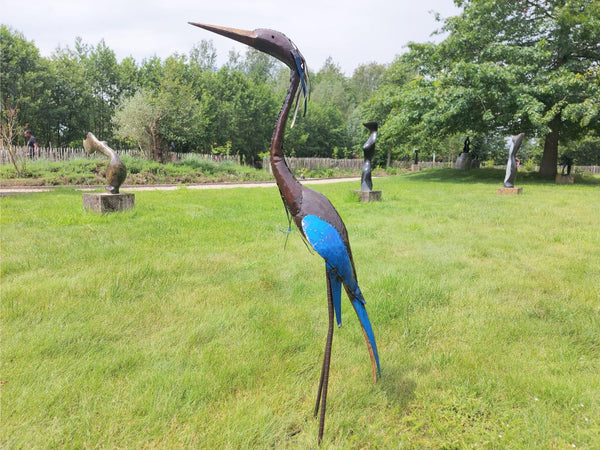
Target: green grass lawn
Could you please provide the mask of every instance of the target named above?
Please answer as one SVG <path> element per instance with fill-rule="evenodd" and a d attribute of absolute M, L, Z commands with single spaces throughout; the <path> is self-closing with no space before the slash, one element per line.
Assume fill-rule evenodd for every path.
<path fill-rule="evenodd" d="M 287 219 L 276 188 L 197 190 L 137 192 L 133 211 L 103 215 L 83 211 L 81 193 L 69 190 L 1 198 L 2 299 L 1 448 L 175 448 L 315 448 L 318 423 L 312 416 L 327 326 L 326 286 L 322 259 L 308 251 L 295 229 L 286 241 Z M 314 187 L 331 198 L 347 225 L 359 279 L 378 342 L 383 375 L 373 386 L 365 342 L 349 301 L 343 300 L 344 327 L 335 330 L 324 447 L 341 448 L 572 448 L 600 447 L 600 187 L 595 185 L 560 186 L 518 174 L 517 185 L 524 188 L 523 196 L 502 196 L 495 193 L 504 178 L 501 170 L 458 171 L 434 170 L 373 180 L 375 188 L 383 190 L 383 202 L 360 204 L 350 192 L 359 186 L 348 182 Z"/>

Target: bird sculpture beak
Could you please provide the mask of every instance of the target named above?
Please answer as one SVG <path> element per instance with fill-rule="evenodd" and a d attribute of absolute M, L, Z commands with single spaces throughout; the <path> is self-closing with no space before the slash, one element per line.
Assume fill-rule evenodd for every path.
<path fill-rule="evenodd" d="M 252 31 L 243 30 L 234 28 L 219 26 L 205 24 L 192 22 L 187 22 L 190 24 L 207 30 L 216 33 L 245 44 L 251 47 L 255 48 L 256 38 L 257 38 L 256 34 Z"/>

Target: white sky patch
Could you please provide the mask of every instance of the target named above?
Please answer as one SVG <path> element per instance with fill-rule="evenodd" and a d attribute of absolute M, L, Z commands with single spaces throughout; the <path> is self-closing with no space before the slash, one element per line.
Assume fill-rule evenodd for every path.
<path fill-rule="evenodd" d="M 163 59 L 175 53 L 188 54 L 193 46 L 203 40 L 211 40 L 217 51 L 219 64 L 225 62 L 231 49 L 244 53 L 246 46 L 189 25 L 189 21 L 247 29 L 272 28 L 283 32 L 295 42 L 313 71 L 319 70 L 329 56 L 349 76 L 359 65 L 372 62 L 386 64 L 405 51 L 407 42 L 440 41 L 439 37 L 431 37 L 431 33 L 440 28 L 441 23 L 435 21 L 433 11 L 447 17 L 459 12 L 451 0 L 422 0 L 418 2 L 378 0 L 368 2 L 353 0 L 305 0 L 301 2 L 286 0 L 173 0 L 169 2 L 154 0 L 112 0 L 102 1 L 80 0 L 30 0 L 23 6 L 12 0 L 0 0 L 0 22 L 24 34 L 26 40 L 33 41 L 43 56 L 50 56 L 58 46 L 74 48 L 75 38 L 80 36 L 85 44 L 96 46 L 102 38 L 119 60 L 132 55 L 138 62 L 156 55 Z"/>

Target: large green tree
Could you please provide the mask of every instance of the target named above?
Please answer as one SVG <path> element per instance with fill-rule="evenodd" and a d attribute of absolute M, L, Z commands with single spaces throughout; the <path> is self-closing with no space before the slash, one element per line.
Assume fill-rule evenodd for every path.
<path fill-rule="evenodd" d="M 232 153 L 242 155 L 247 162 L 255 162 L 259 160 L 259 153 L 266 151 L 269 147 L 273 124 L 277 113 L 277 107 L 274 94 L 267 84 L 248 77 L 240 70 L 231 66 L 225 66 L 212 75 L 208 80 L 202 92 L 200 100 L 209 120 L 213 147 L 224 147 L 230 145 Z"/>
<path fill-rule="evenodd" d="M 17 117 L 12 119 L 21 132 L 12 134 L 15 140 L 9 144 L 24 144 L 22 132 L 24 126 L 30 127 L 42 146 L 49 139 L 42 123 L 45 108 L 44 101 L 44 94 L 48 87 L 48 66 L 47 61 L 40 57 L 38 49 L 20 33 L 4 25 L 0 25 L 0 79 L 1 111 L 0 118 L 6 126 L 9 119 L 6 114 L 12 111 L 17 112 Z"/>
<path fill-rule="evenodd" d="M 293 128 L 286 130 L 286 147 L 288 154 L 299 157 L 317 157 L 330 158 L 336 156 L 342 156 L 348 146 L 346 126 L 340 111 L 334 102 L 310 103 L 306 116 L 298 118 Z"/>
<path fill-rule="evenodd" d="M 350 90 L 357 104 L 363 103 L 369 100 L 373 96 L 383 79 L 383 76 L 386 70 L 386 66 L 381 64 L 373 63 L 363 64 L 355 69 L 349 81 Z"/>
<path fill-rule="evenodd" d="M 515 134 L 523 131 L 532 136 L 540 136 L 545 143 L 539 173 L 550 175 L 556 174 L 559 145 L 598 131 L 600 124 L 600 88 L 598 71 L 600 50 L 600 2 L 595 0 L 455 0 L 456 5 L 464 9 L 460 15 L 447 19 L 441 31 L 449 33 L 447 38 L 439 44 L 412 44 L 405 58 L 418 75 L 404 85 L 397 96 L 401 97 L 395 117 L 387 118 L 397 134 L 403 138 L 410 132 L 432 134 L 476 133 Z"/>
<path fill-rule="evenodd" d="M 91 89 L 86 78 L 86 72 L 84 67 L 81 63 L 81 54 L 67 48 L 65 49 L 58 49 L 54 52 L 49 61 L 51 81 L 48 85 L 44 100 L 45 108 L 43 120 L 49 140 L 54 146 L 62 147 L 71 144 L 80 146 L 88 131 L 96 132 L 92 127 L 92 117 L 94 113 L 94 100 Z M 104 134 L 100 139 L 107 139 Z"/>
<path fill-rule="evenodd" d="M 329 56 L 319 71 L 311 80 L 312 84 L 311 100 L 317 103 L 324 103 L 333 104 L 339 111 L 342 115 L 344 119 L 348 118 L 355 106 L 355 102 L 353 98 L 348 78 L 342 72 L 340 67 Z"/>
<path fill-rule="evenodd" d="M 3 108 L 18 109 L 17 122 L 21 128 L 29 126 L 41 145 L 59 147 L 73 145 L 79 146 L 88 131 L 92 131 L 101 139 L 112 142 L 113 134 L 111 119 L 119 99 L 125 93 L 132 95 L 139 85 L 137 65 L 131 58 L 127 58 L 119 65 L 113 51 L 102 41 L 94 47 L 84 43 L 80 38 L 76 39 L 74 48 L 57 48 L 49 58 L 40 57 L 39 52 L 33 43 L 26 41 L 23 35 L 1 24 L 0 28 L 1 90 Z"/>
<path fill-rule="evenodd" d="M 10 111 L 10 122 L 20 127 L 29 123 L 41 145 L 62 146 L 79 146 L 89 130 L 115 148 L 138 144 L 151 158 L 165 161 L 167 154 L 165 150 L 173 144 L 178 151 L 220 152 L 225 151 L 239 154 L 248 162 L 259 160 L 259 155 L 268 149 L 273 125 L 289 84 L 289 69 L 267 55 L 250 49 L 243 55 L 232 53 L 227 64 L 219 70 L 216 66 L 216 51 L 210 41 L 203 41 L 193 47 L 187 56 L 175 54 L 163 60 L 157 57 L 145 59 L 139 65 L 131 57 L 118 62 L 113 51 L 102 40 L 93 47 L 77 37 L 73 47 L 58 47 L 49 58 L 40 57 L 38 50 L 19 33 L 1 26 L 2 87 L 3 125 L 8 125 Z M 289 133 L 286 145 L 298 155 L 343 157 L 351 154 L 353 145 L 360 149 L 364 140 L 364 131 L 357 106 L 372 95 L 385 68 L 376 64 L 363 65 L 348 79 L 330 57 L 317 74 L 311 73 L 312 93 L 307 116 L 298 118 L 296 127 Z"/>
<path fill-rule="evenodd" d="M 130 96 L 137 86 L 137 68 L 132 58 L 126 58 L 121 64 L 117 63 L 114 52 L 101 40 L 94 48 L 77 37 L 74 48 L 57 48 L 48 60 L 49 66 L 47 88 L 43 94 L 44 112 L 42 120 L 46 127 L 50 142 L 57 146 L 80 146 L 82 140 L 90 130 L 99 138 L 114 145 L 114 136 L 111 119 L 122 95 L 127 92 Z"/>
<path fill-rule="evenodd" d="M 126 80 L 120 77 L 119 66 L 114 52 L 106 46 L 103 39 L 94 47 L 84 47 L 88 51 L 81 57 L 84 67 L 86 80 L 93 102 L 91 120 L 91 129 L 98 138 L 105 140 L 112 136 L 112 125 L 111 118 L 120 99 L 122 88 L 119 83 Z"/>
<path fill-rule="evenodd" d="M 139 90 L 132 96 L 124 96 L 113 118 L 117 135 L 123 139 L 131 139 L 154 160 L 164 162 L 168 156 L 167 148 L 173 143 L 179 149 L 189 149 L 205 131 L 206 125 L 200 104 L 196 97 L 193 85 L 187 76 L 188 68 L 185 57 L 174 55 L 157 65 L 155 60 L 150 60 L 144 67 L 149 69 L 143 76 L 151 75 L 146 79 L 146 87 Z"/>
<path fill-rule="evenodd" d="M 368 131 L 362 124 L 366 121 L 373 121 L 373 118 L 363 119 L 363 108 L 360 106 L 364 104 L 375 94 L 383 79 L 383 76 L 386 71 L 386 66 L 375 63 L 359 65 L 354 71 L 348 82 L 349 89 L 351 97 L 354 102 L 354 107 L 346 119 L 346 124 L 348 139 L 348 147 L 342 157 L 349 157 L 353 155 L 362 155 L 362 148 L 368 136 Z M 380 159 L 384 162 L 384 157 Z M 379 162 L 376 157 L 376 162 Z"/>
<path fill-rule="evenodd" d="M 420 119 L 422 111 L 433 104 L 426 91 L 415 93 L 416 70 L 406 61 L 405 57 L 398 57 L 382 75 L 377 88 L 372 96 L 360 105 L 360 113 L 363 121 L 377 121 L 380 126 L 377 147 L 376 159 L 382 153 L 386 154 L 386 163 L 390 164 L 392 157 L 398 159 L 407 159 L 411 157 L 413 148 L 428 148 L 433 147 L 432 142 L 438 137 L 437 133 L 425 132 L 423 124 Z M 418 103 L 419 99 L 423 103 Z"/>

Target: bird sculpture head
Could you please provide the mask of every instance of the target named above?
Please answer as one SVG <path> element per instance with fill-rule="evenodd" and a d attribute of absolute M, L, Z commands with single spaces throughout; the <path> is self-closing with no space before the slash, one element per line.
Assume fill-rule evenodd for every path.
<path fill-rule="evenodd" d="M 295 44 L 284 34 L 278 31 L 269 29 L 256 29 L 252 31 L 193 22 L 189 22 L 190 24 L 224 36 L 247 45 L 253 48 L 276 58 L 285 64 L 299 75 L 305 100 L 305 113 L 306 111 L 307 85 L 307 76 L 306 63 L 304 58 Z"/>
<path fill-rule="evenodd" d="M 368 130 L 372 132 L 374 131 L 378 131 L 378 122 L 370 121 L 372 122 L 367 122 L 363 123 L 363 127 L 364 125 Z"/>
<path fill-rule="evenodd" d="M 298 68 L 299 63 L 304 71 L 305 60 L 293 42 L 284 34 L 278 31 L 267 29 L 257 29 L 250 31 L 227 27 L 218 26 L 199 23 L 189 22 L 190 24 L 224 36 L 245 44 L 260 51 L 268 54 L 276 58 L 284 63 L 293 70 Z"/>

